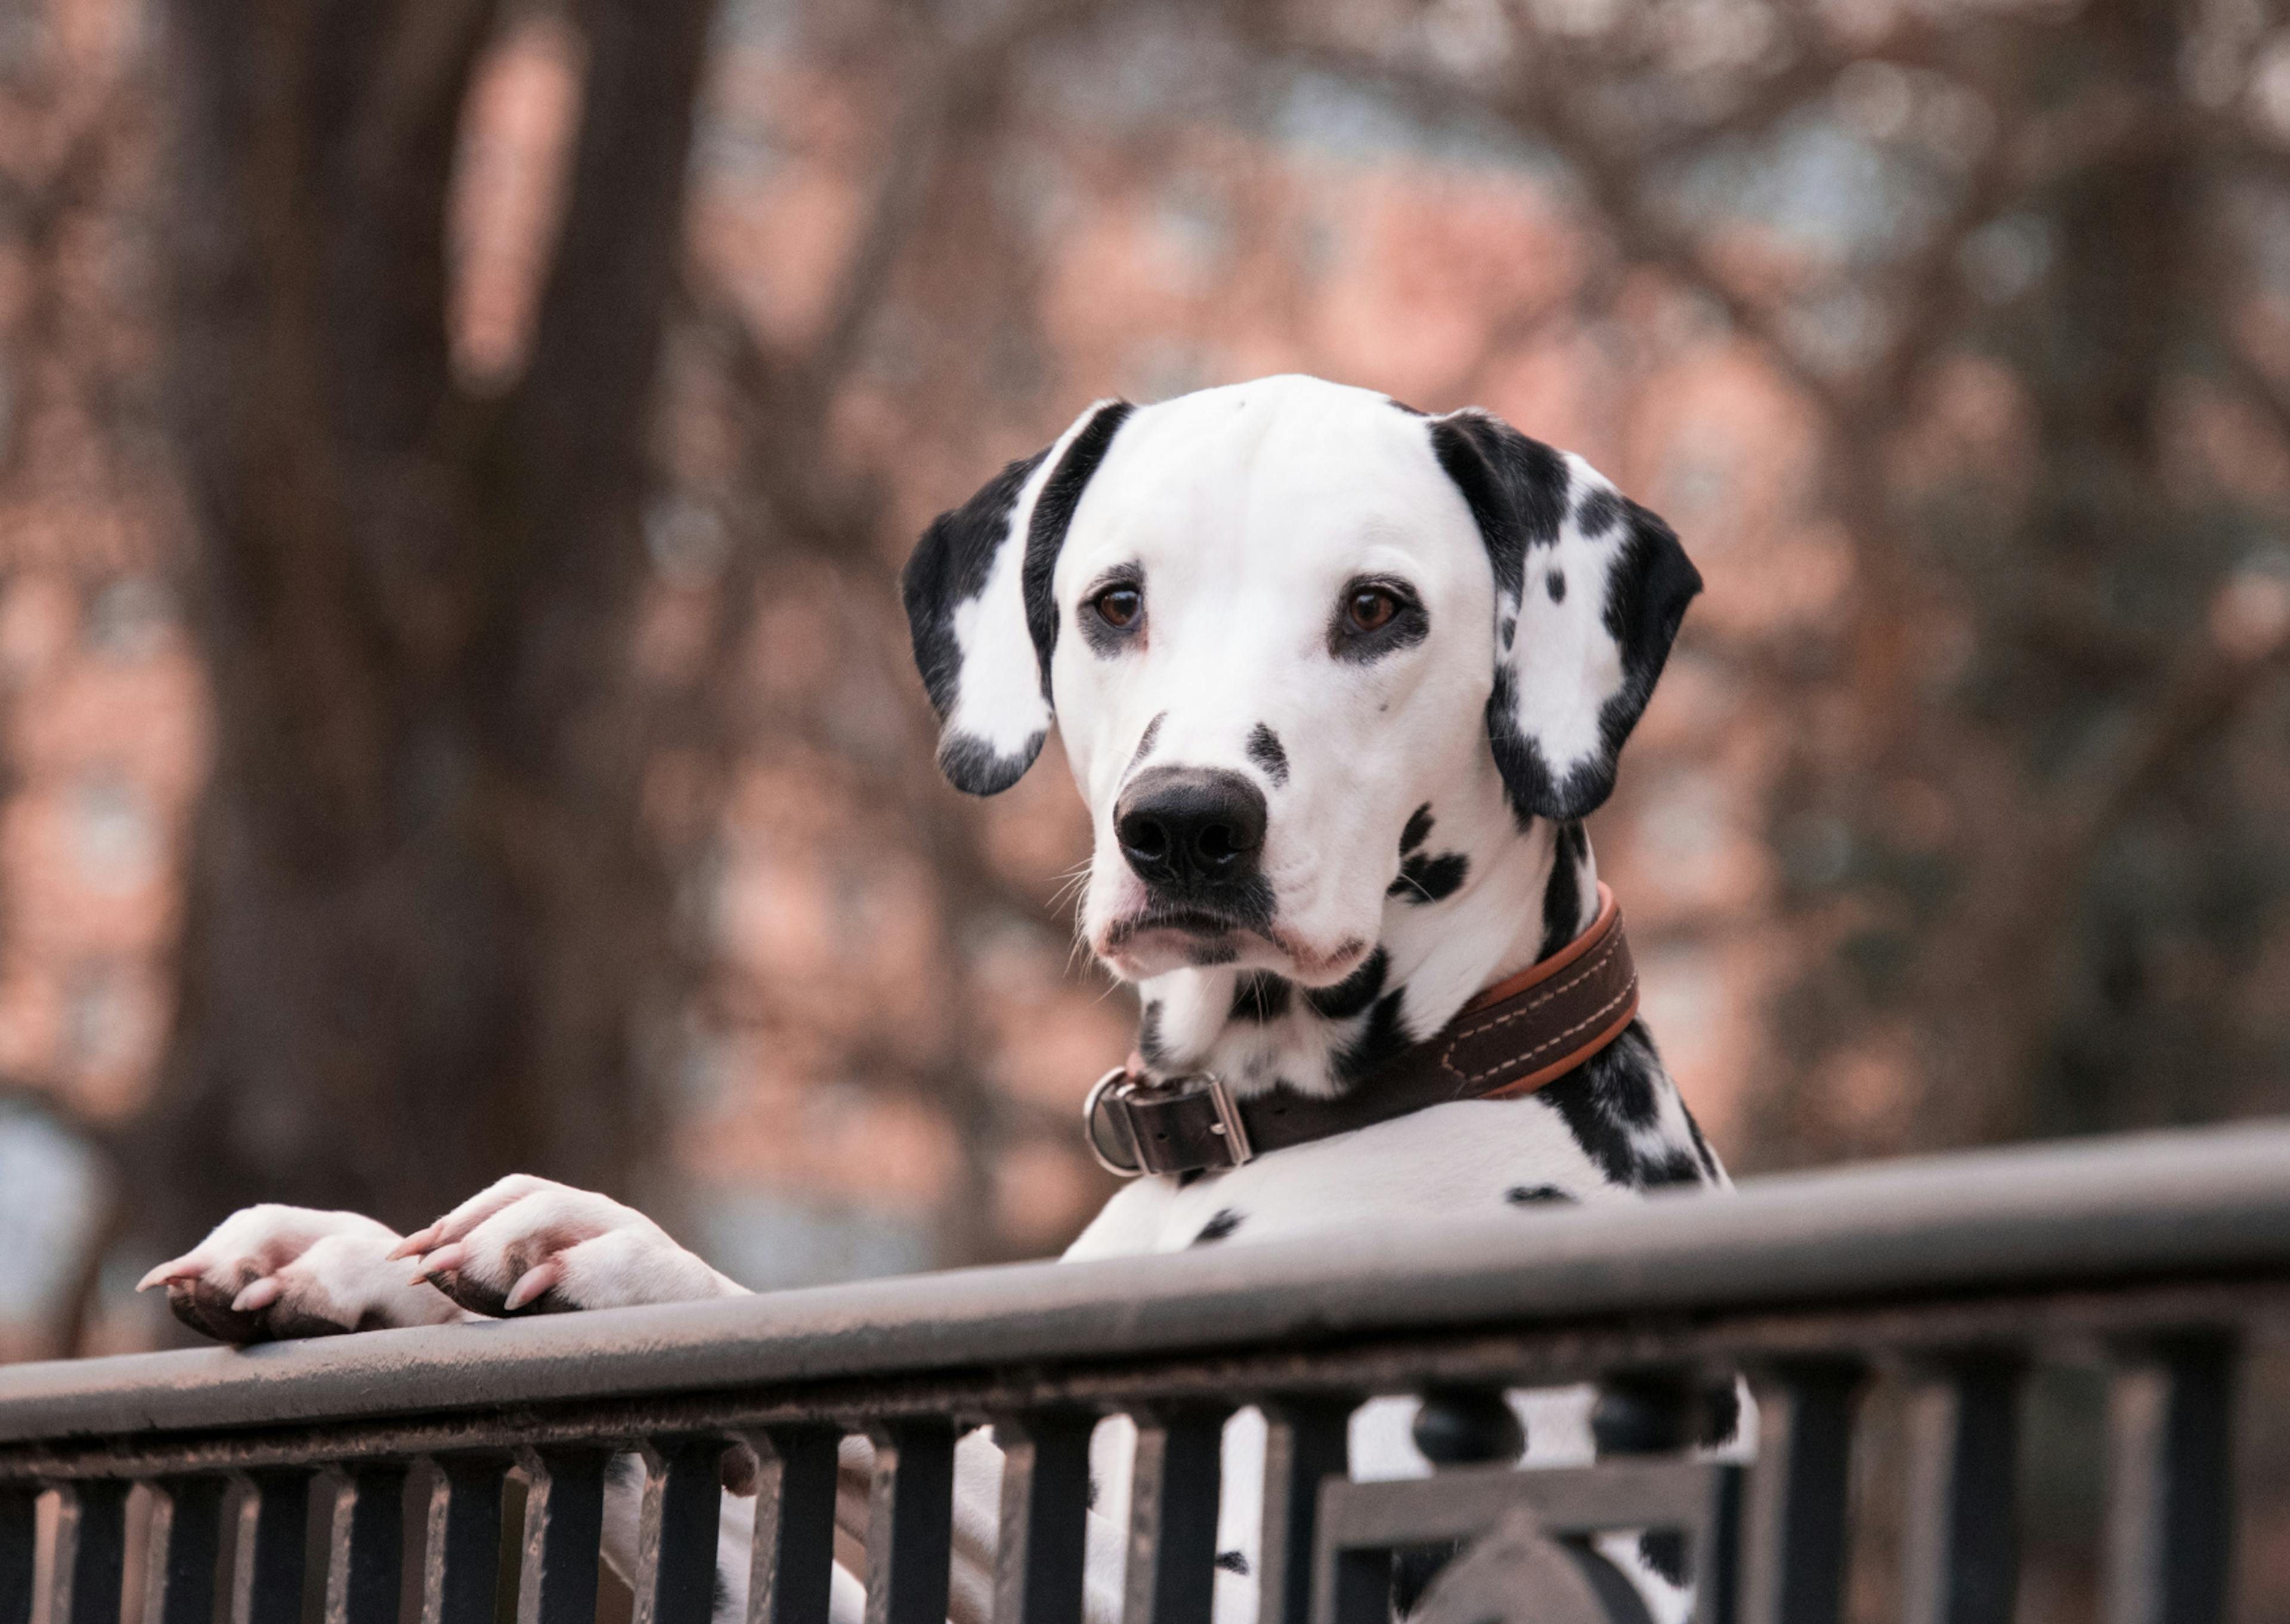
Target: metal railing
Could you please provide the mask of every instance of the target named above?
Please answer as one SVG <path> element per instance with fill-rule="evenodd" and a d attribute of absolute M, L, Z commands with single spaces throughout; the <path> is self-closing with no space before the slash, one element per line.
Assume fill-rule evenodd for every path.
<path fill-rule="evenodd" d="M 2030 1370 L 2062 1358 L 2103 1365 L 2109 1384 L 2104 1602 L 2108 1624 L 2214 1624 L 2224 1612 L 2233 1516 L 2230 1456 L 2238 1364 L 2290 1309 L 2290 1129 L 2253 1127 L 2093 1142 L 1749 1181 L 1734 1197 L 1660 1196 L 1641 1204 L 1515 1211 L 1469 1225 L 1097 1263 L 1006 1267 L 699 1304 L 0 1369 L 0 1624 L 26 1624 L 39 1588 L 50 1624 L 298 1624 L 309 1609 L 332 1624 L 491 1624 L 511 1592 L 520 1624 L 592 1624 L 612 1455 L 635 1452 L 644 1465 L 632 1603 L 638 1624 L 702 1624 L 715 1602 L 719 1485 L 727 1450 L 751 1449 L 760 1468 L 747 1617 L 756 1624 L 816 1624 L 829 1617 L 840 1440 L 859 1432 L 874 1440 L 861 1537 L 844 1536 L 871 1624 L 934 1624 L 949 1616 L 955 1442 L 965 1428 L 990 1422 L 1005 1453 L 985 1612 L 1009 1624 L 1069 1624 L 1081 1617 L 1091 1431 L 1109 1414 L 1136 1423 L 1120 1612 L 1132 1624 L 1207 1618 L 1215 1579 L 1220 1433 L 1239 1406 L 1267 1417 L 1256 1582 L 1265 1624 L 1361 1624 L 1391 1616 L 1395 1555 L 1432 1546 L 1450 1553 L 1416 1614 L 1451 1621 L 1629 1616 L 1641 1603 L 1588 1542 L 1603 1530 L 1664 1530 L 1693 1547 L 1698 1616 L 1747 1624 L 1822 1624 L 1842 1616 L 1854 1543 L 1856 1417 L 1874 1380 L 1903 1390 L 1894 1614 L 1913 1624 L 1987 1624 L 2014 1611 L 2015 1425 Z M 1507 1390 L 1595 1381 L 1597 1465 L 1523 1468 Z M 1419 1396 L 1414 1434 L 1437 1471 L 1373 1484 L 1347 1475 L 1347 1428 L 1366 1399 Z M 1742 1468 L 1690 1449 L 1693 1402 L 1739 1372 L 1757 1394 L 1755 1464 Z"/>

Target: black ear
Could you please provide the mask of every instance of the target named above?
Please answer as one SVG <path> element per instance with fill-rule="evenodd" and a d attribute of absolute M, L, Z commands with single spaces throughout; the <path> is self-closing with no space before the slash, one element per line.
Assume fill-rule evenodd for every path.
<path fill-rule="evenodd" d="M 962 506 L 940 516 L 927 530 L 904 570 L 903 593 L 917 664 L 943 726 L 937 755 L 941 770 L 957 788 L 977 796 L 993 795 L 1014 784 L 1037 758 L 1053 716 L 1049 673 L 1059 624 L 1051 580 L 1075 508 L 1131 406 L 1114 400 L 1092 405 L 1048 450 L 1012 464 Z"/>
<path fill-rule="evenodd" d="M 1581 817 L 1605 802 L 1613 788 L 1620 751 L 1651 696 L 1688 604 L 1703 583 L 1670 528 L 1655 515 L 1622 497 L 1586 461 L 1530 439 L 1488 414 L 1472 409 L 1429 420 L 1434 451 L 1461 492 L 1485 540 L 1496 585 L 1496 662 L 1487 715 L 1490 740 L 1515 815 L 1565 820 Z"/>

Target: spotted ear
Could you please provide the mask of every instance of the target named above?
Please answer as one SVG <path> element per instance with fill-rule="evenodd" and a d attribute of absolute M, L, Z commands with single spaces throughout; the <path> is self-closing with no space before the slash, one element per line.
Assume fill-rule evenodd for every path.
<path fill-rule="evenodd" d="M 1430 420 L 1430 432 L 1439 461 L 1461 491 L 1484 538 L 1497 585 L 1496 663 L 1487 714 L 1490 740 L 1515 814 L 1576 820 L 1603 804 L 1613 788 L 1620 751 L 1653 692 L 1689 602 L 1703 583 L 1670 528 L 1660 517 L 1626 499 L 1582 460 L 1530 439 L 1488 414 L 1472 409 Z"/>
<path fill-rule="evenodd" d="M 997 794 L 1015 783 L 1037 758 L 1053 717 L 1050 673 L 1059 623 L 1051 581 L 1078 500 L 1131 407 L 1108 400 L 1090 407 L 1048 450 L 1010 465 L 964 505 L 940 516 L 927 530 L 903 572 L 903 594 L 917 663 L 942 727 L 936 759 L 956 788 L 978 796 Z"/>

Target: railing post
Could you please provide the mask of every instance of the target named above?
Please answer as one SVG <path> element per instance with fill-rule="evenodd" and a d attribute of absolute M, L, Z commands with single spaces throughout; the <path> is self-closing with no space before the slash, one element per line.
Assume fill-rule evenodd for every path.
<path fill-rule="evenodd" d="M 996 1440 L 1004 1455 L 994 1611 L 995 1624 L 1078 1624 L 1082 1617 L 1089 1484 L 1089 1449 L 1097 1416 L 1083 1410 L 1052 1410 L 999 1419 L 995 1423 Z"/>
<path fill-rule="evenodd" d="M 875 1453 L 867 1548 L 866 1624 L 943 1624 L 948 1603 L 950 1572 L 952 1480 L 955 1434 L 950 1421 L 921 1418 L 883 1424 L 869 1429 Z"/>
<path fill-rule="evenodd" d="M 1847 1548 L 1847 1496 L 1854 1410 L 1864 1371 L 1855 1363 L 1840 1361 L 1789 1364 L 1774 1369 L 1756 1384 L 1758 1452 L 1750 1474 L 1744 1534 L 1741 1624 L 1835 1624 L 1840 1616 Z"/>
<path fill-rule="evenodd" d="M 2190 1335 L 2158 1343 L 2129 1355 L 2115 1377 L 2111 1391 L 2107 1624 L 2218 1624 L 2226 1612 L 2233 1533 L 2231 1452 L 2237 1348 L 2224 1335 Z"/>
<path fill-rule="evenodd" d="M 521 1450 L 518 1458 L 528 1481 L 521 1541 L 517 1624 L 594 1624 L 602 1524 L 604 1452 L 592 1448 L 551 1448 Z"/>
<path fill-rule="evenodd" d="M 1349 1425 L 1357 1401 L 1314 1396 L 1273 1397 L 1262 1404 L 1267 1428 L 1262 1497 L 1263 1516 L 1259 1554 L 1259 1624 L 1307 1624 L 1310 1610 L 1310 1591 L 1320 1485 L 1325 1480 L 1347 1475 Z"/>
<path fill-rule="evenodd" d="M 757 1457 L 759 1470 L 748 1614 L 749 1624 L 828 1624 L 831 1588 L 839 1432 L 830 1428 L 792 1426 L 749 1433 L 745 1439 Z"/>
<path fill-rule="evenodd" d="M 58 1484 L 59 1503 L 54 1540 L 50 1624 L 119 1624 L 124 1550 L 124 1503 L 129 1484 L 124 1479 L 86 1479 Z"/>
<path fill-rule="evenodd" d="M 36 1548 L 36 1489 L 26 1483 L 0 1484 L 0 1624 L 30 1624 Z"/>
<path fill-rule="evenodd" d="M 212 1476 L 178 1476 L 159 1479 L 151 1484 L 152 1500 L 146 1545 L 142 1624 L 213 1624 L 226 1480 Z"/>
<path fill-rule="evenodd" d="M 404 1567 L 404 1499 L 407 1472 L 403 1466 L 391 1464 L 340 1469 L 335 1474 L 324 1615 L 324 1624 L 397 1624 Z"/>
<path fill-rule="evenodd" d="M 660 1437 L 648 1442 L 643 1452 L 646 1475 L 640 1523 L 632 1624 L 709 1624 L 713 1611 L 724 1438 L 709 1436 Z"/>
<path fill-rule="evenodd" d="M 256 1471 L 240 1477 L 235 1527 L 228 1624 L 300 1624 L 306 1561 L 306 1536 L 311 1472 L 304 1469 Z"/>
<path fill-rule="evenodd" d="M 1910 1419 L 1910 1468 L 1904 1544 L 1904 1624 L 2011 1624 L 2018 1576 L 2015 1493 L 2019 1394 L 2023 1367 L 2016 1356 L 1977 1353 L 1951 1360 L 1913 1397 Z"/>
<path fill-rule="evenodd" d="M 420 1624 L 492 1624 L 498 1588 L 501 1540 L 502 1482 L 507 1462 L 495 1457 L 439 1456 L 432 1458 L 425 1542 Z"/>
<path fill-rule="evenodd" d="M 1123 1624 L 1207 1624 L 1212 1611 L 1220 1498 L 1222 1430 L 1229 1410 L 1225 1406 L 1183 1404 L 1138 1412 L 1123 1618 Z"/>

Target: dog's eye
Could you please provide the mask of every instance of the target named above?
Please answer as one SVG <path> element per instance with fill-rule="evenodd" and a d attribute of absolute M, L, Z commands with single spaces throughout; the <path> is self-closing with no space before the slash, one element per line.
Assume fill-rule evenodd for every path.
<path fill-rule="evenodd" d="M 1373 633 L 1389 624 L 1400 611 L 1400 604 L 1395 594 L 1383 588 L 1370 587 L 1355 589 L 1347 601 L 1347 617 L 1351 629 L 1362 633 Z"/>
<path fill-rule="evenodd" d="M 1132 625 L 1142 612 L 1141 593 L 1134 586 L 1115 585 L 1098 593 L 1091 601 L 1091 605 L 1098 616 L 1108 624 L 1117 628 L 1125 628 Z"/>

